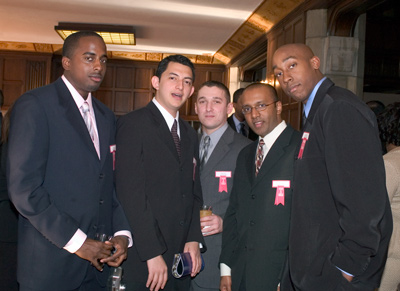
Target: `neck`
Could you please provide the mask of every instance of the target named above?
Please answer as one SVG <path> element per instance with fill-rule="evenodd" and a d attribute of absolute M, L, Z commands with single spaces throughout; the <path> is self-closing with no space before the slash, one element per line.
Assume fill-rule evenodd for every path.
<path fill-rule="evenodd" d="M 243 122 L 245 120 L 244 117 L 238 116 L 235 112 L 234 115 L 240 122 Z"/>
<path fill-rule="evenodd" d="M 399 147 L 391 143 L 387 143 L 389 144 L 386 144 L 386 148 L 387 152 L 389 152 L 394 149 Z"/>

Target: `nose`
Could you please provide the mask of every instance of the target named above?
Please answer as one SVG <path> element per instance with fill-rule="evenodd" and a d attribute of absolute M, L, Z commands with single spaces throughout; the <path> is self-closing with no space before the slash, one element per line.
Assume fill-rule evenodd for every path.
<path fill-rule="evenodd" d="M 94 65 L 94 70 L 98 71 L 102 71 L 103 70 L 105 65 L 103 65 L 105 64 L 101 62 L 100 58 L 96 58 L 93 64 L 94 64 L 93 67 Z"/>
<path fill-rule="evenodd" d="M 258 110 L 257 111 L 255 107 L 252 107 L 251 110 L 251 117 L 254 118 L 258 117 L 260 114 Z"/>
<path fill-rule="evenodd" d="M 282 78 L 284 83 L 286 83 L 292 80 L 291 74 L 287 72 L 285 73 L 285 72 L 281 74 L 283 74 L 283 78 Z"/>
<path fill-rule="evenodd" d="M 184 85 L 183 84 L 184 80 L 178 80 L 176 84 L 176 88 L 180 90 L 182 90 Z"/>
<path fill-rule="evenodd" d="M 206 105 L 206 111 L 209 112 L 212 110 L 212 103 L 211 102 L 207 102 Z"/>

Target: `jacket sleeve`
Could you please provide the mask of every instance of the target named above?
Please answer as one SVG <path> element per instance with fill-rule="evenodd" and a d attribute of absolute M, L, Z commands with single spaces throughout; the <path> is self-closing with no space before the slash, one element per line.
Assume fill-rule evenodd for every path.
<path fill-rule="evenodd" d="M 78 222 L 66 213 L 59 210 L 52 200 L 47 190 L 43 185 L 45 177 L 48 156 L 50 135 L 48 122 L 43 106 L 35 95 L 25 94 L 19 98 L 15 104 L 11 115 L 9 141 L 8 146 L 8 168 L 7 173 L 8 187 L 10 198 L 21 215 L 27 219 L 38 231 L 50 241 L 60 248 L 64 247 L 78 229 Z"/>
<path fill-rule="evenodd" d="M 329 181 L 339 218 L 339 223 L 342 230 L 342 235 L 332 257 L 332 263 L 341 269 L 355 276 L 364 272 L 368 265 L 371 258 L 377 253 L 382 236 L 391 235 L 382 232 L 379 225 L 385 215 L 388 201 L 385 184 L 385 173 L 376 124 L 373 120 L 364 115 L 354 106 L 344 102 L 334 102 L 327 111 L 324 117 L 325 148 L 324 152 Z"/>

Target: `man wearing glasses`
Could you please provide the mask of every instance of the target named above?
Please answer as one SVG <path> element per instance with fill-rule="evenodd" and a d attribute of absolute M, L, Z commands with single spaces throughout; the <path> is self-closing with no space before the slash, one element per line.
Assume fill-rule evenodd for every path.
<path fill-rule="evenodd" d="M 259 136 L 257 140 L 243 149 L 238 156 L 232 191 L 228 208 L 225 216 L 220 260 L 221 270 L 220 290 L 275 290 L 279 287 L 281 273 L 287 256 L 293 173 L 294 154 L 301 135 L 281 119 L 282 103 L 278 99 L 275 88 L 269 85 L 256 83 L 248 86 L 241 97 L 243 102 L 242 111 L 249 126 Z"/>

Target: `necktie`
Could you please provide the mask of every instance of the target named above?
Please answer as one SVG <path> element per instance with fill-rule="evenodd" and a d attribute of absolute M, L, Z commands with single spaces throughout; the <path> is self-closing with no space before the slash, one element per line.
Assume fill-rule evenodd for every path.
<path fill-rule="evenodd" d="M 180 141 L 179 137 L 177 133 L 177 121 L 175 118 L 173 125 L 171 129 L 171 133 L 176 147 L 177 152 L 179 157 L 181 157 L 181 154 Z"/>
<path fill-rule="evenodd" d="M 200 157 L 200 169 L 202 168 L 207 161 L 207 159 L 208 151 L 210 143 L 210 136 L 207 135 L 204 137 L 203 146 L 201 150 Z"/>
<path fill-rule="evenodd" d="M 257 177 L 258 174 L 263 162 L 263 147 L 265 144 L 263 140 L 264 139 L 260 139 L 257 150 L 256 158 L 256 162 L 255 167 L 256 165 L 255 176 Z"/>
<path fill-rule="evenodd" d="M 84 102 L 81 107 L 82 112 L 83 114 L 83 118 L 85 123 L 87 127 L 91 138 L 94 143 L 94 137 L 95 139 L 93 127 L 90 116 L 89 110 L 89 106 L 87 102 Z"/>
<path fill-rule="evenodd" d="M 240 132 L 243 136 L 247 137 L 246 128 L 245 130 L 245 125 L 242 121 L 239 125 L 240 127 Z"/>
<path fill-rule="evenodd" d="M 84 121 L 87 127 L 89 134 L 97 152 L 98 156 L 100 157 L 99 147 L 99 143 L 98 139 L 90 114 L 89 104 L 86 102 L 84 102 L 81 107 L 81 109 Z"/>
<path fill-rule="evenodd" d="M 304 128 L 306 121 L 307 118 L 306 118 L 304 110 L 303 109 L 302 118 L 302 128 Z"/>

